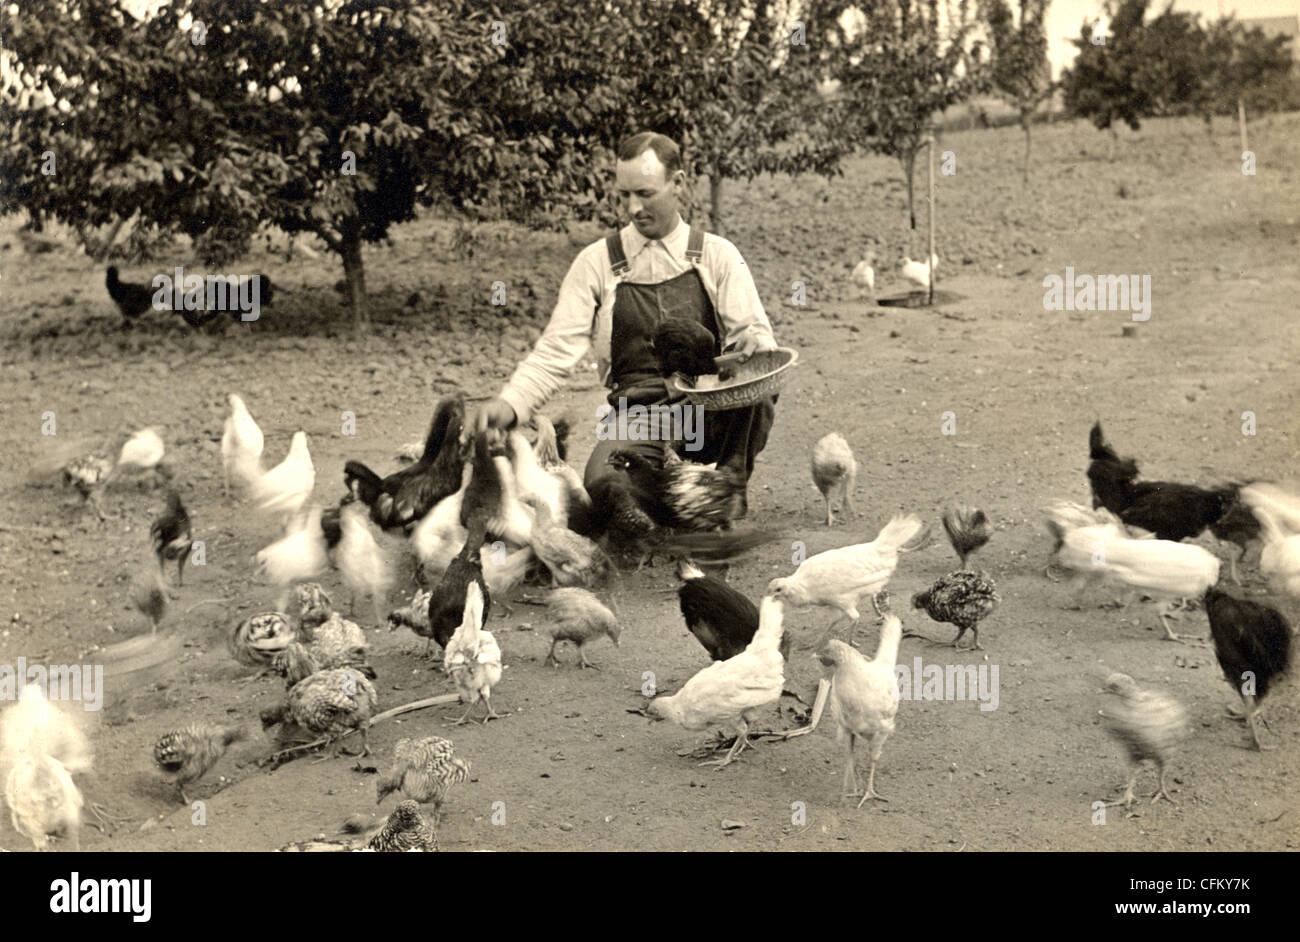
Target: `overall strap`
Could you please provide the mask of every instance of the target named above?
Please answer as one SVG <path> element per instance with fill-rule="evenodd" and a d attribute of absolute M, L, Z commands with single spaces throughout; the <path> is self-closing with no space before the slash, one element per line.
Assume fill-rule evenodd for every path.
<path fill-rule="evenodd" d="M 703 252 L 703 244 L 705 233 L 702 228 L 691 226 L 688 239 L 688 244 L 684 254 L 687 261 L 693 265 L 701 264 Z"/>
<path fill-rule="evenodd" d="M 630 272 L 630 266 L 623 249 L 619 232 L 617 230 L 606 238 L 607 251 L 614 275 L 620 278 Z"/>

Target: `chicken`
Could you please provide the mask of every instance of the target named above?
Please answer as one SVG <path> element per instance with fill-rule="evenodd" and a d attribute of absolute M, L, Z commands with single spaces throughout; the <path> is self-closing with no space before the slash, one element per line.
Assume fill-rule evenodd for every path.
<path fill-rule="evenodd" d="M 439 578 L 463 545 L 469 533 L 459 520 L 470 478 L 470 467 L 466 465 L 464 482 L 460 490 L 439 502 L 412 530 L 409 537 L 409 544 L 418 561 L 416 576 L 421 585 L 427 584 L 427 580 Z"/>
<path fill-rule="evenodd" d="M 491 610 L 492 595 L 484 577 L 482 561 L 482 540 L 486 522 L 484 518 L 486 510 L 480 509 L 471 523 L 466 541 L 460 552 L 450 563 L 430 598 L 428 620 L 432 639 L 444 648 L 444 664 L 447 647 L 454 634 L 464 622 L 468 589 L 476 585 L 482 605 L 482 618 L 484 622 Z M 430 648 L 426 644 L 426 655 Z"/>
<path fill-rule="evenodd" d="M 427 639 L 431 643 L 433 639 L 433 633 L 429 621 L 430 602 L 434 593 L 428 590 L 417 590 L 407 605 L 390 611 L 387 617 L 390 632 L 400 627 L 408 627 L 418 635 Z M 430 646 L 426 645 L 426 654 Z"/>
<path fill-rule="evenodd" d="M 298 611 L 299 625 L 305 629 L 310 629 L 325 622 L 333 613 L 331 598 L 318 583 L 308 582 L 295 585 L 294 596 Z"/>
<path fill-rule="evenodd" d="M 223 470 L 223 482 L 225 493 L 229 496 L 232 479 L 240 489 L 250 488 L 261 474 L 260 461 L 264 445 L 263 433 L 252 417 L 242 397 L 231 393 L 228 397 L 230 413 L 225 421 L 221 443 Z"/>
<path fill-rule="evenodd" d="M 1242 492 L 1242 499 L 1250 508 L 1261 525 L 1261 534 L 1264 544 L 1260 557 L 1260 571 L 1277 591 L 1300 599 L 1300 499 L 1275 485 L 1261 482 L 1247 486 Z"/>
<path fill-rule="evenodd" d="M 1256 516 L 1242 499 L 1238 490 L 1237 495 L 1223 516 L 1218 520 L 1210 524 L 1209 530 L 1218 540 L 1232 543 L 1239 548 L 1239 553 L 1234 557 L 1229 557 L 1229 576 L 1235 584 L 1241 585 L 1238 569 L 1239 564 L 1243 562 L 1252 544 L 1260 542 L 1262 538 L 1261 524 Z"/>
<path fill-rule="evenodd" d="M 153 748 L 154 759 L 159 768 L 172 775 L 182 802 L 188 804 L 189 800 L 185 793 L 185 786 L 196 781 L 209 771 L 225 753 L 229 745 L 247 738 L 247 730 L 241 725 L 224 726 L 196 723 L 166 733 L 157 740 Z"/>
<path fill-rule="evenodd" d="M 331 613 L 324 622 L 309 629 L 308 651 L 320 668 L 354 667 L 373 677 L 373 673 L 367 665 L 369 643 L 362 629 L 355 623 L 344 618 L 337 613 Z"/>
<path fill-rule="evenodd" d="M 1104 713 L 1110 735 L 1125 746 L 1132 764 L 1132 771 L 1124 795 L 1118 800 L 1106 802 L 1108 806 L 1123 804 L 1127 808 L 1135 801 L 1134 788 L 1143 763 L 1150 760 L 1157 766 L 1158 787 L 1152 798 L 1152 803 L 1162 798 L 1176 804 L 1168 792 L 1165 780 L 1166 766 L 1179 744 L 1187 736 L 1187 717 L 1182 705 L 1168 696 L 1139 688 L 1131 676 L 1114 672 L 1106 679 L 1106 691 L 1117 695 L 1118 699 Z"/>
<path fill-rule="evenodd" d="M 702 531 L 725 527 L 740 516 L 746 484 L 743 474 L 730 467 L 716 468 L 692 462 L 666 460 L 658 465 L 640 453 L 628 450 L 615 450 L 609 458 L 610 466 L 626 471 L 638 502 L 654 521 L 661 526 L 690 531 Z"/>
<path fill-rule="evenodd" d="M 1057 504 L 1047 510 L 1048 526 L 1056 541 L 1054 555 L 1060 566 L 1078 573 L 1078 590 L 1080 594 L 1091 581 L 1106 580 L 1119 582 L 1157 596 L 1198 597 L 1218 581 L 1219 560 L 1199 546 L 1163 540 L 1129 538 L 1115 518 L 1106 523 L 1080 526 L 1077 512 L 1067 505 Z M 1167 640 L 1183 642 L 1168 626 L 1168 608 L 1162 608 L 1159 615 Z"/>
<path fill-rule="evenodd" d="M 563 526 L 567 524 L 568 495 L 563 482 L 543 469 L 527 440 L 519 432 L 511 432 L 507 437 L 506 446 L 517 491 L 521 498 L 527 494 L 544 503 L 552 520 Z"/>
<path fill-rule="evenodd" d="M 659 526 L 643 508 L 627 476 L 610 475 L 599 478 L 594 484 L 591 492 L 592 510 L 582 521 L 574 520 L 575 532 L 592 539 L 605 535 L 608 539 L 611 552 L 621 556 L 635 558 L 643 565 L 649 558 L 658 542 L 665 538 Z"/>
<path fill-rule="evenodd" d="M 256 479 L 251 486 L 252 497 L 262 511 L 279 515 L 285 523 L 297 516 L 312 494 L 315 482 L 315 471 L 309 451 L 306 433 L 298 430 L 293 436 L 288 454 L 282 462 Z"/>
<path fill-rule="evenodd" d="M 661 376 L 668 377 L 678 373 L 694 382 L 699 376 L 719 373 L 714 359 L 719 353 L 718 339 L 700 322 L 678 317 L 668 317 L 659 323 L 650 339 L 650 347 L 657 360 Z"/>
<path fill-rule="evenodd" d="M 1242 698 L 1245 707 L 1244 718 L 1248 725 L 1256 749 L 1266 749 L 1260 742 L 1257 723 L 1263 702 L 1268 693 L 1289 668 L 1292 650 L 1292 632 L 1287 620 L 1276 608 L 1250 600 L 1237 598 L 1212 586 L 1203 597 L 1218 662 L 1227 681 Z"/>
<path fill-rule="evenodd" d="M 152 522 L 150 533 L 154 553 L 161 571 L 165 560 L 175 560 L 177 564 L 178 583 L 183 586 L 183 569 L 193 546 L 191 523 L 187 512 L 177 491 L 169 490 L 167 497 L 167 506 L 164 512 Z"/>
<path fill-rule="evenodd" d="M 398 740 L 394 749 L 394 762 L 388 773 L 377 781 L 377 804 L 382 802 L 390 793 L 398 792 L 403 798 L 424 804 L 433 803 L 436 823 L 447 792 L 452 785 L 465 782 L 471 773 L 471 763 L 467 760 L 453 757 L 453 741 L 436 736 L 431 736 L 416 740 L 406 738 Z"/>
<path fill-rule="evenodd" d="M 452 678 L 456 685 L 462 701 L 468 703 L 467 711 L 456 722 L 456 726 L 465 723 L 479 701 L 485 704 L 487 711 L 483 723 L 499 716 L 492 707 L 490 699 L 492 688 L 500 681 L 503 671 L 501 652 L 493 635 L 482 628 L 486 618 L 486 600 L 480 582 L 472 581 L 466 590 L 463 620 L 446 646 L 444 654 L 444 669 Z"/>
<path fill-rule="evenodd" d="M 555 621 L 545 629 L 552 636 L 552 643 L 545 662 L 558 668 L 559 662 L 555 656 L 556 646 L 563 641 L 572 642 L 577 648 L 580 668 L 596 668 L 586 659 L 584 645 L 607 634 L 617 647 L 620 642 L 621 628 L 613 613 L 594 595 L 586 589 L 570 587 L 553 589 L 546 599 Z"/>
<path fill-rule="evenodd" d="M 563 486 L 566 496 L 566 506 L 571 514 L 575 507 L 591 508 L 591 500 L 577 471 L 566 463 L 561 452 L 555 426 L 544 416 L 539 414 L 533 418 L 537 429 L 537 437 L 534 447 L 536 457 L 543 470 L 557 478 Z"/>
<path fill-rule="evenodd" d="M 928 263 L 923 261 L 918 262 L 905 255 L 899 268 L 901 276 L 915 286 L 915 290 L 929 290 L 932 272 L 934 272 L 934 281 L 937 282 L 937 270 L 939 261 L 936 254 L 932 254 Z"/>
<path fill-rule="evenodd" d="M 29 685 L 24 688 L 18 702 L 8 708 L 0 719 L 0 769 L 8 769 L 5 781 L 5 798 L 15 830 L 30 841 L 38 852 L 47 849 L 51 837 L 66 838 L 74 850 L 79 850 L 79 834 L 83 797 L 72 779 L 72 773 L 87 771 L 91 765 L 91 753 L 86 739 L 73 715 L 62 711 L 46 699 L 39 685 Z"/>
<path fill-rule="evenodd" d="M 72 458 L 61 468 L 64 485 L 74 486 L 84 503 L 90 501 L 101 521 L 106 519 L 101 500 L 102 491 L 112 473 L 113 463 L 103 456 L 93 454 Z"/>
<path fill-rule="evenodd" d="M 251 616 L 238 623 L 228 639 L 228 647 L 231 654 L 242 665 L 267 667 L 272 664 L 275 657 L 297 638 L 297 631 L 286 614 L 278 612 L 262 612 Z"/>
<path fill-rule="evenodd" d="M 261 713 L 261 721 L 264 728 L 291 722 L 311 734 L 336 741 L 334 755 L 341 751 L 341 738 L 359 730 L 362 735 L 361 755 L 368 755 L 368 731 L 370 719 L 377 707 L 378 699 L 373 685 L 358 669 L 348 667 L 318 671 L 293 686 L 282 703 Z"/>
<path fill-rule="evenodd" d="M 992 534 L 992 530 L 984 511 L 964 506 L 958 506 L 945 511 L 942 517 L 942 524 L 950 542 L 961 561 L 962 570 L 966 568 L 968 556 L 988 543 Z"/>
<path fill-rule="evenodd" d="M 983 649 L 978 640 L 979 622 L 991 614 L 1000 601 L 995 584 L 985 573 L 977 573 L 966 570 L 958 570 L 941 577 L 930 589 L 912 596 L 913 609 L 923 609 L 934 621 L 956 625 L 959 629 L 958 634 L 950 645 L 957 648 L 961 638 L 968 629 L 973 632 L 973 649 Z"/>
<path fill-rule="evenodd" d="M 822 495 L 826 506 L 827 527 L 833 526 L 833 510 L 837 497 L 841 503 L 841 510 L 848 513 L 855 513 L 852 503 L 852 492 L 856 482 L 857 463 L 849 446 L 839 433 L 830 433 L 819 440 L 814 447 L 812 458 L 812 471 L 813 481 Z"/>
<path fill-rule="evenodd" d="M 382 607 L 393 580 L 386 558 L 370 528 L 365 509 L 359 502 L 344 499 L 339 516 L 341 535 L 335 554 L 335 563 L 345 584 L 354 597 L 358 594 L 369 595 L 374 607 L 376 623 L 384 621 Z"/>
<path fill-rule="evenodd" d="M 173 476 L 170 468 L 164 463 L 165 445 L 157 429 L 150 427 L 136 432 L 127 439 L 121 448 L 118 459 L 110 475 L 110 480 L 123 473 L 138 474 L 150 473 L 156 480 L 168 480 Z"/>
<path fill-rule="evenodd" d="M 436 852 L 438 848 L 435 830 L 424 821 L 415 800 L 403 800 L 391 813 L 381 828 L 366 845 L 367 850 L 378 852 L 404 852 L 413 851 Z"/>
<path fill-rule="evenodd" d="M 153 308 L 153 301 L 156 291 L 150 286 L 121 281 L 117 266 L 109 266 L 106 275 L 106 286 L 109 294 L 127 322 Z"/>
<path fill-rule="evenodd" d="M 156 633 L 158 626 L 165 616 L 168 605 L 168 596 L 162 573 L 152 558 L 147 563 L 141 566 L 132 580 L 131 591 L 132 600 L 138 610 L 151 621 L 151 633 Z"/>
<path fill-rule="evenodd" d="M 857 606 L 863 597 L 870 595 L 876 608 L 880 610 L 877 598 L 885 589 L 898 563 L 898 552 L 910 550 L 926 538 L 927 530 L 920 518 L 913 515 L 894 516 L 879 533 L 875 541 L 829 550 L 807 558 L 792 576 L 772 579 L 767 593 L 797 606 L 822 605 L 835 608 L 855 626 L 860 617 Z"/>
<path fill-rule="evenodd" d="M 740 653 L 750 644 L 759 625 L 759 610 L 746 596 L 715 576 L 706 575 L 689 557 L 678 560 L 677 572 L 681 582 L 678 591 L 680 610 L 688 629 L 715 661 L 726 660 Z M 780 644 L 780 651 L 784 658 L 789 656 L 790 635 L 783 634 Z"/>
<path fill-rule="evenodd" d="M 340 651 L 315 645 L 308 646 L 298 641 L 291 641 L 284 649 L 275 654 L 271 662 L 271 670 L 285 678 L 287 690 L 300 681 L 321 670 L 342 667 L 353 667 L 373 681 L 378 676 L 373 668 L 365 662 L 366 655 L 363 647 L 358 656 L 355 648 Z"/>
<path fill-rule="evenodd" d="M 838 726 L 837 737 L 847 741 L 846 765 L 843 783 L 843 797 L 861 796 L 858 809 L 869 799 L 885 801 L 874 789 L 874 772 L 885 742 L 895 729 L 895 718 L 899 704 L 898 684 L 894 669 L 902 634 L 901 620 L 891 613 L 885 615 L 880 640 L 875 657 L 869 660 L 862 654 L 843 642 L 833 639 L 827 641 L 816 655 L 824 667 L 829 686 L 826 698 L 818 697 L 818 704 L 827 703 Z M 870 754 L 870 767 L 866 789 L 861 789 L 856 770 L 855 747 L 858 738 L 866 738 Z M 820 712 L 815 705 L 812 726 L 820 720 Z"/>
<path fill-rule="evenodd" d="M 860 295 L 864 295 L 868 299 L 874 299 L 875 285 L 875 279 L 874 264 L 876 260 L 876 254 L 873 248 L 868 247 L 863 257 L 854 267 L 851 273 L 851 280 L 858 286 Z"/>
<path fill-rule="evenodd" d="M 465 455 L 460 443 L 465 411 L 463 394 L 456 394 L 442 399 L 437 403 L 420 460 L 382 479 L 360 461 L 345 462 L 344 478 L 350 492 L 369 507 L 372 520 L 385 529 L 413 526 L 442 500 L 461 487 Z"/>
<path fill-rule="evenodd" d="M 714 764 L 717 770 L 727 766 L 750 744 L 747 737 L 750 724 L 757 718 L 758 711 L 780 699 L 784 683 L 784 660 L 779 650 L 783 632 L 783 604 L 777 597 L 767 596 L 761 601 L 759 626 L 750 643 L 742 652 L 729 659 L 716 661 L 696 674 L 674 695 L 654 698 L 646 709 L 647 715 L 658 720 L 666 719 L 688 730 L 702 730 L 721 725 L 734 726 L 738 736 L 726 756 Z"/>
<path fill-rule="evenodd" d="M 530 534 L 532 550 L 549 571 L 555 586 L 592 586 L 607 574 L 610 567 L 609 559 L 596 543 L 566 528 L 555 520 L 547 503 L 534 495 L 526 493 L 521 498 L 536 514 Z"/>
<path fill-rule="evenodd" d="M 304 513 L 299 513 L 290 521 L 282 538 L 262 549 L 253 557 L 257 573 L 282 589 L 275 609 L 282 612 L 287 607 L 290 588 L 294 583 L 313 579 L 326 571 L 328 564 L 326 541 L 321 526 L 321 507 L 312 507 Z"/>

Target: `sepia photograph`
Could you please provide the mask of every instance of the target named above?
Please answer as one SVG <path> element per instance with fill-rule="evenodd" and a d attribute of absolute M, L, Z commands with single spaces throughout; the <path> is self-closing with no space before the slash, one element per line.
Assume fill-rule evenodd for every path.
<path fill-rule="evenodd" d="M 0 851 L 43 852 L 40 910 L 147 914 L 146 893 L 100 887 L 87 854 L 146 854 L 236 852 L 883 852 L 1044 854 L 1193 854 L 1175 868 L 1114 857 L 1115 891 L 1091 902 L 1105 913 L 1250 914 L 1250 879 L 1211 855 L 1300 850 L 1300 689 L 1300 0 L 20 0 L 0 8 L 0 560 Z"/>

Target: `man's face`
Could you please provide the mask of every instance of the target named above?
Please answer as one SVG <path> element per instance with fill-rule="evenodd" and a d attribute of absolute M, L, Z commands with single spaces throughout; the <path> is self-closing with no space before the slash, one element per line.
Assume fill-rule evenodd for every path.
<path fill-rule="evenodd" d="M 649 149 L 637 158 L 618 162 L 616 168 L 617 190 L 625 212 L 631 219 L 637 230 L 648 239 L 658 239 L 668 234 L 675 225 L 679 210 L 681 192 L 684 184 L 684 173 L 678 170 L 669 177 L 654 151 Z"/>

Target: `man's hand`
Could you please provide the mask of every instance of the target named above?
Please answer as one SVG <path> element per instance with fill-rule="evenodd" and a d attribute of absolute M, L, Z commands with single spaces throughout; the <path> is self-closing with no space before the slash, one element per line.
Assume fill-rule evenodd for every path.
<path fill-rule="evenodd" d="M 516 423 L 517 417 L 513 408 L 501 398 L 494 398 L 485 402 L 478 411 L 473 426 L 477 435 L 482 435 L 488 428 L 503 429 L 508 429 Z"/>
<path fill-rule="evenodd" d="M 764 351 L 775 350 L 777 345 L 772 337 L 751 332 L 744 336 L 736 349 L 740 356 L 742 363 L 756 353 Z"/>

